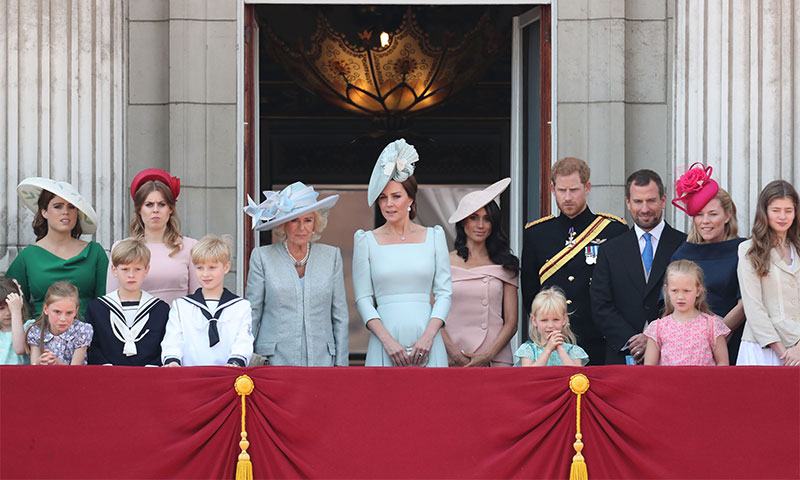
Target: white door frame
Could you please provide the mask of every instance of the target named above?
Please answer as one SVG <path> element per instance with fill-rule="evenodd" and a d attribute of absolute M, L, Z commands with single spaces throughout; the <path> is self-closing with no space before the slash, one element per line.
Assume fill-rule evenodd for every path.
<path fill-rule="evenodd" d="M 557 151 L 557 67 L 557 8 L 558 0 L 499 1 L 440 0 L 436 4 L 455 5 L 504 5 L 527 4 L 532 6 L 532 10 L 514 18 L 512 38 L 512 104 L 510 170 L 512 180 L 510 188 L 510 241 L 512 250 L 517 254 L 521 253 L 523 220 L 522 216 L 522 110 L 521 29 L 537 19 L 535 15 L 530 14 L 536 5 L 551 5 L 551 165 L 555 162 Z M 239 0 L 237 7 L 237 92 L 236 111 L 237 199 L 243 199 L 245 194 L 244 176 L 244 4 L 284 4 L 286 0 Z M 237 212 L 237 226 L 236 285 L 240 292 L 244 290 L 244 234 L 244 211 L 238 207 Z M 368 3 L 379 5 L 428 5 L 431 1 L 407 0 L 374 0 Z M 304 3 L 313 4 L 357 4 L 352 1 L 330 0 L 311 0 Z M 259 149 L 258 130 L 254 143 L 256 153 Z M 256 192 L 260 191 L 260 186 L 256 185 Z"/>

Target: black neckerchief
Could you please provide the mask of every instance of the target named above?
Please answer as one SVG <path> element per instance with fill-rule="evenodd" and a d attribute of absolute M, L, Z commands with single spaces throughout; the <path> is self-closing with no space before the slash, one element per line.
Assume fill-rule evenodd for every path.
<path fill-rule="evenodd" d="M 209 344 L 209 348 L 214 346 L 220 341 L 217 323 L 224 309 L 242 300 L 242 298 L 237 296 L 224 288 L 217 307 L 213 315 L 211 312 L 202 293 L 202 288 L 198 288 L 194 293 L 183 298 L 198 307 L 202 313 L 209 322 L 208 330 Z"/>

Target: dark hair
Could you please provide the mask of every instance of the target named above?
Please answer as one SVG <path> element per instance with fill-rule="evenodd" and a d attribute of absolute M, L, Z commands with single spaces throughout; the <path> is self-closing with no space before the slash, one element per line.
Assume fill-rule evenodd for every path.
<path fill-rule="evenodd" d="M 492 230 L 486 241 L 486 246 L 490 260 L 495 264 L 500 265 L 516 274 L 519 270 L 519 259 L 510 251 L 510 243 L 508 237 L 503 230 L 501 222 L 501 213 L 499 208 L 495 202 L 493 200 L 483 207 L 485 208 L 492 226 Z M 454 242 L 454 246 L 458 256 L 467 261 L 469 252 L 466 242 L 467 238 L 463 225 L 464 219 L 456 223 L 456 238 Z"/>
<path fill-rule="evenodd" d="M 641 169 L 632 173 L 627 179 L 625 187 L 625 198 L 630 200 L 630 190 L 631 184 L 635 184 L 637 186 L 645 186 L 649 185 L 651 181 L 655 182 L 658 188 L 659 193 L 659 197 L 663 197 L 665 193 L 664 185 L 660 176 L 654 171 L 647 169 Z"/>
<path fill-rule="evenodd" d="M 56 197 L 57 195 L 47 190 L 42 190 L 37 203 L 37 210 L 32 225 L 37 241 L 45 237 L 49 230 L 47 219 L 43 216 L 42 211 L 47 210 L 52 199 Z M 78 214 L 78 220 L 71 232 L 72 237 L 77 238 L 82 235 L 82 228 L 80 222 L 80 217 Z"/>
<path fill-rule="evenodd" d="M 409 219 L 412 220 L 416 217 L 416 196 L 418 189 L 418 185 L 415 178 L 412 174 L 404 182 L 400 182 L 407 194 L 412 200 L 411 209 L 409 213 Z"/>
<path fill-rule="evenodd" d="M 795 211 L 795 217 L 787 232 L 787 240 L 794 246 L 796 250 L 800 251 L 800 232 L 798 228 L 798 205 L 800 201 L 798 194 L 791 184 L 783 180 L 775 180 L 766 185 L 760 194 L 757 203 L 756 213 L 751 236 L 752 243 L 746 255 L 750 260 L 755 271 L 761 278 L 769 274 L 770 262 L 770 251 L 777 243 L 778 239 L 776 234 L 769 226 L 767 207 L 775 200 L 785 198 L 790 199 L 794 205 Z"/>

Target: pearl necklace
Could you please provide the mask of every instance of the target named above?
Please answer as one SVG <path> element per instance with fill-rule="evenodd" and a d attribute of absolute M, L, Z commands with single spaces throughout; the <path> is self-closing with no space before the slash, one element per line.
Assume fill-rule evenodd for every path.
<path fill-rule="evenodd" d="M 294 267 L 299 268 L 305 266 L 309 258 L 310 252 L 310 248 L 311 244 L 309 243 L 306 250 L 307 250 L 304 258 L 298 261 L 291 253 L 288 246 L 288 241 L 283 241 L 283 245 L 288 255 L 294 266 Z"/>

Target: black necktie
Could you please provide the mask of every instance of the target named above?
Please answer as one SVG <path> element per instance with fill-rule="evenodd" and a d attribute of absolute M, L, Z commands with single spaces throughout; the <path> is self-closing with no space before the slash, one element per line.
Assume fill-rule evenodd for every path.
<path fill-rule="evenodd" d="M 216 345 L 220 341 L 219 336 L 217 325 L 217 321 L 222 313 L 223 308 L 217 308 L 213 316 L 205 309 L 201 308 L 200 310 L 209 322 L 208 332 L 209 342 L 209 346 L 212 347 Z"/>

